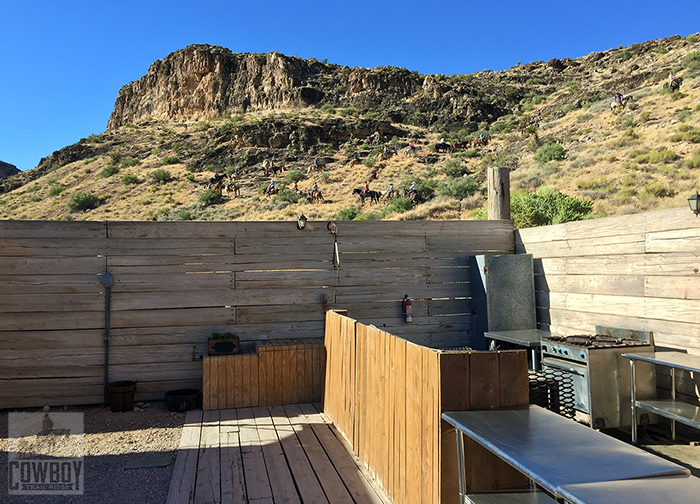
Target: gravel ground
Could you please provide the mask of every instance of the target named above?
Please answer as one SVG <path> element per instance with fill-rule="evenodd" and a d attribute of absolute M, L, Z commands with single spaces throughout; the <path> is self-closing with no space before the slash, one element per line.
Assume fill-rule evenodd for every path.
<path fill-rule="evenodd" d="M 115 413 L 106 408 L 92 406 L 63 408 L 50 408 L 54 412 L 84 413 L 84 494 L 67 496 L 27 495 L 8 495 L 8 410 L 0 411 L 0 502 L 10 504 L 83 504 L 126 504 L 165 503 L 185 415 L 167 411 L 164 402 L 138 403 L 133 412 Z M 166 467 L 128 468 L 165 458 L 170 460 Z M 25 409 L 24 412 L 41 412 L 41 409 Z"/>

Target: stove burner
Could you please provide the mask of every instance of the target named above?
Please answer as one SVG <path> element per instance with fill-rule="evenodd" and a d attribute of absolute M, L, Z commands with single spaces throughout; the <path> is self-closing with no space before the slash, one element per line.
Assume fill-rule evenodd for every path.
<path fill-rule="evenodd" d="M 630 346 L 637 346 L 647 344 L 641 340 L 629 339 L 622 339 L 611 336 L 595 334 L 597 335 L 573 335 L 564 337 L 560 336 L 552 336 L 542 339 L 545 341 L 564 343 L 574 346 L 589 348 L 604 348 Z"/>

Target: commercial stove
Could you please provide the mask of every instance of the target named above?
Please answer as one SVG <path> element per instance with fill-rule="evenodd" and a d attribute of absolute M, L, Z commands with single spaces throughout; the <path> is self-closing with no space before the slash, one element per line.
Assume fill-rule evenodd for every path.
<path fill-rule="evenodd" d="M 620 355 L 634 347 L 648 347 L 643 350 L 654 351 L 653 333 L 597 326 L 595 335 L 577 335 L 562 337 L 552 335 L 541 337 L 541 363 L 544 370 L 550 369 L 570 378 L 574 389 L 574 407 L 576 419 L 597 429 L 631 426 L 630 383 L 629 362 Z M 637 393 L 648 399 L 656 398 L 656 383 L 654 365 L 649 365 L 638 371 Z M 651 423 L 654 419 L 647 414 L 637 419 L 639 424 Z"/>

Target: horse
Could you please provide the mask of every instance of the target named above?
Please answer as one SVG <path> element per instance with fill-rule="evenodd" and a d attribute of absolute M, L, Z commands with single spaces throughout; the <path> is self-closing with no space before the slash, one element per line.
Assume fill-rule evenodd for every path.
<path fill-rule="evenodd" d="M 378 155 L 379 160 L 388 160 L 396 154 L 396 152 L 387 150 L 388 151 L 382 152 Z"/>
<path fill-rule="evenodd" d="M 361 163 L 361 160 L 358 158 L 354 158 L 350 161 L 349 166 L 351 167 L 362 164 Z"/>
<path fill-rule="evenodd" d="M 682 77 L 678 77 L 673 80 L 672 80 L 670 84 L 670 88 L 672 92 L 680 91 L 680 87 L 683 81 Z"/>
<path fill-rule="evenodd" d="M 632 95 L 627 97 L 622 97 L 619 103 L 615 100 L 610 104 L 611 110 L 613 112 L 616 108 L 621 106 L 623 110 L 624 109 L 629 101 L 633 99 Z"/>
<path fill-rule="evenodd" d="M 416 191 L 409 194 L 409 190 L 408 189 L 404 189 L 403 194 L 404 197 L 408 198 L 412 199 L 411 200 L 414 205 L 418 205 L 420 202 L 420 198 Z"/>
<path fill-rule="evenodd" d="M 477 138 L 473 141 L 473 145 L 474 147 L 479 146 L 486 146 L 491 139 L 491 137 L 489 136 L 484 136 L 486 137 L 481 137 Z"/>
<path fill-rule="evenodd" d="M 312 203 L 323 202 L 324 202 L 324 199 L 322 194 L 319 190 L 315 190 L 317 191 L 312 192 L 310 198 Z"/>
<path fill-rule="evenodd" d="M 278 190 L 277 187 L 275 187 L 269 190 L 267 188 L 264 192 L 264 194 L 268 197 L 278 194 Z"/>
<path fill-rule="evenodd" d="M 321 171 L 326 168 L 325 162 L 319 161 L 317 164 L 313 163 L 309 166 L 307 170 L 307 174 L 309 174 L 314 171 L 320 172 Z"/>
<path fill-rule="evenodd" d="M 378 191 L 368 190 L 363 192 L 362 188 L 355 188 L 352 190 L 352 194 L 356 194 L 360 196 L 361 202 L 364 206 L 366 196 L 370 198 L 370 203 L 379 203 L 379 198 L 383 195 Z"/>
<path fill-rule="evenodd" d="M 448 143 L 442 142 L 440 142 L 436 144 L 435 149 L 436 152 L 451 152 L 452 148 L 452 146 Z"/>
<path fill-rule="evenodd" d="M 207 185 L 207 189 L 212 188 L 222 190 L 224 186 L 225 182 L 225 177 L 222 175 L 218 175 L 218 172 L 216 175 L 210 178 Z"/>
<path fill-rule="evenodd" d="M 227 194 L 232 191 L 234 197 L 240 197 L 240 187 L 236 184 L 234 183 L 232 179 L 224 186 L 223 192 Z"/>
<path fill-rule="evenodd" d="M 417 155 L 417 151 L 422 147 L 418 146 L 411 146 L 413 147 L 409 147 L 403 151 L 405 156 L 415 156 Z"/>
<path fill-rule="evenodd" d="M 471 141 L 467 140 L 465 141 L 453 143 L 451 148 L 451 152 L 460 151 L 465 149 L 471 146 Z"/>

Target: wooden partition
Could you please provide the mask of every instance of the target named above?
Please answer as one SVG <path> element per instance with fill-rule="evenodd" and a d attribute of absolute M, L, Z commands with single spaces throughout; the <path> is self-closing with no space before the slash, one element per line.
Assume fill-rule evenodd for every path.
<path fill-rule="evenodd" d="M 396 503 L 459 503 L 456 444 L 454 428 L 440 419 L 441 412 L 522 405 L 528 404 L 527 359 L 524 351 L 478 352 L 440 350 L 419 345 L 333 312 L 328 312 L 326 318 L 326 368 L 324 410 L 347 441 L 351 448 Z M 466 461 L 469 491 L 478 493 L 492 490 L 527 487 L 526 478 L 480 446 L 467 440 Z"/>
<path fill-rule="evenodd" d="M 652 331 L 658 347 L 678 349 L 700 356 L 700 220 L 687 207 L 520 230 L 516 234 L 516 252 L 532 254 L 534 258 L 538 324 L 540 328 L 564 335 L 593 333 L 597 325 Z M 684 373 L 679 387 L 686 400 L 697 402 L 700 380 Z M 658 368 L 659 383 L 662 389 L 670 390 L 669 370 Z"/>
<path fill-rule="evenodd" d="M 256 343 L 255 348 L 242 350 L 240 354 L 228 356 L 204 357 L 203 370 L 203 410 L 210 410 L 277 405 L 316 402 L 322 400 L 325 369 L 325 351 L 322 339 L 302 339 L 300 340 L 275 340 Z"/>
<path fill-rule="evenodd" d="M 202 386 L 202 361 L 191 358 L 206 353 L 207 338 L 214 332 L 234 331 L 244 341 L 323 337 L 325 308 L 345 307 L 350 315 L 427 345 L 450 347 L 468 345 L 471 340 L 471 310 L 469 302 L 468 256 L 480 253 L 514 253 L 513 229 L 510 221 L 396 222 L 337 222 L 337 235 L 330 234 L 326 222 L 311 222 L 300 232 L 292 219 L 288 222 L 62 222 L 0 221 L 0 408 L 102 403 L 106 323 L 110 319 L 110 380 L 137 380 L 136 400 L 162 399 L 164 391 Z M 406 293 L 414 300 L 414 325 L 402 325 L 400 301 Z M 114 279 L 109 305 L 101 277 L 109 272 Z"/>

